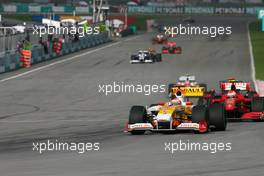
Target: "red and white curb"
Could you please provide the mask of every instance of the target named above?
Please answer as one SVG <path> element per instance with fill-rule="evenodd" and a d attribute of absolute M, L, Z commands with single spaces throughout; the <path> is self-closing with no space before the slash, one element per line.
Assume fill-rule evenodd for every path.
<path fill-rule="evenodd" d="M 261 95 L 259 96 L 264 96 L 264 81 L 258 80 L 256 80 L 256 82 L 258 89 L 258 93 Z"/>

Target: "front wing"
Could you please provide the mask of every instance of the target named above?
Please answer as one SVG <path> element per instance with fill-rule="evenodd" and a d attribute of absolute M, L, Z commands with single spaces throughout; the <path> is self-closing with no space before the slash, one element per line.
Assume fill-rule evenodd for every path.
<path fill-rule="evenodd" d="M 241 116 L 241 119 L 252 119 L 255 120 L 253 119 L 258 120 L 264 120 L 264 112 L 248 112 L 250 113 L 246 113 Z"/>
<path fill-rule="evenodd" d="M 157 127 L 155 127 L 150 123 L 143 123 L 129 124 L 127 123 L 125 132 L 130 132 L 136 130 L 154 131 L 169 131 L 186 130 L 191 130 L 198 131 L 202 133 L 207 131 L 208 127 L 206 123 L 201 122 L 199 123 L 182 123 L 175 128 L 161 129 L 159 129 L 157 125 Z"/>
<path fill-rule="evenodd" d="M 169 49 L 165 48 L 163 50 L 162 48 L 162 53 L 165 54 L 169 54 L 167 53 L 174 54 L 179 54 L 182 52 L 178 49 L 171 49 L 167 48 Z"/>
<path fill-rule="evenodd" d="M 142 61 L 138 60 L 130 60 L 131 65 L 132 64 L 141 63 L 153 63 L 153 60 L 144 60 Z"/>

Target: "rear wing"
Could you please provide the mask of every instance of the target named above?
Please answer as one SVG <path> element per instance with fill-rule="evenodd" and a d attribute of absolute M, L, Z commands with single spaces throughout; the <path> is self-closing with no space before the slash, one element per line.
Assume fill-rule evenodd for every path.
<path fill-rule="evenodd" d="M 203 87 L 173 87 L 172 90 L 172 94 L 174 94 L 174 95 L 179 91 L 184 95 L 182 96 L 189 97 L 203 97 L 205 93 L 205 88 Z"/>
<path fill-rule="evenodd" d="M 178 44 L 174 41 L 168 41 L 166 44 L 169 46 L 176 46 Z"/>
<path fill-rule="evenodd" d="M 231 90 L 231 86 L 234 85 L 235 85 L 236 89 L 237 90 L 246 91 L 250 91 L 250 83 L 248 82 L 220 82 L 220 89 L 223 91 L 227 91 Z"/>
<path fill-rule="evenodd" d="M 180 76 L 178 80 L 181 82 L 183 81 L 187 81 L 187 79 L 190 81 L 196 81 L 195 76 L 191 75 L 193 76 L 187 76 L 189 75 L 185 76 Z"/>

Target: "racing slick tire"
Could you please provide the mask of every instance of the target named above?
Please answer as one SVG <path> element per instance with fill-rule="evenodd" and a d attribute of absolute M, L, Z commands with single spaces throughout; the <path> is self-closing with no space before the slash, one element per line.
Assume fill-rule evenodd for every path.
<path fill-rule="evenodd" d="M 162 55 L 159 53 L 160 54 L 156 54 L 155 61 L 157 62 L 161 62 L 162 60 Z"/>
<path fill-rule="evenodd" d="M 146 121 L 147 112 L 145 107 L 143 106 L 132 106 L 130 110 L 129 117 L 129 122 L 127 123 L 131 124 L 140 123 L 145 123 Z M 145 133 L 145 130 L 135 130 L 130 132 L 132 133 L 130 134 L 135 135 L 141 135 Z"/>
<path fill-rule="evenodd" d="M 253 112 L 263 112 L 264 110 L 264 97 L 256 97 L 252 99 L 251 110 Z"/>
<path fill-rule="evenodd" d="M 208 111 L 209 117 L 209 121 L 210 125 L 214 126 L 216 131 L 225 131 L 226 129 L 227 124 L 227 120 L 225 114 L 225 112 L 223 104 L 212 104 L 211 106 L 210 104 Z"/>
<path fill-rule="evenodd" d="M 205 128 L 207 128 L 204 133 L 208 132 L 209 126 L 208 119 L 209 121 L 208 116 L 208 112 L 206 106 L 202 105 L 197 105 L 193 107 L 192 112 L 192 123 L 196 123 L 205 122 L 207 123 L 207 127 Z M 200 133 L 202 132 L 196 131 L 193 132 L 196 133 Z"/>

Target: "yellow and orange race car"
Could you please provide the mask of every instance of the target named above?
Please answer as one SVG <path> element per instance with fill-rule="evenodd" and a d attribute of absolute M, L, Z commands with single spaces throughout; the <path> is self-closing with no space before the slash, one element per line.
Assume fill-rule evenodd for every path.
<path fill-rule="evenodd" d="M 181 87 L 179 88 L 173 88 L 173 92 L 175 92 L 175 98 L 168 102 L 153 104 L 148 107 L 142 106 L 132 106 L 129 116 L 129 120 L 126 126 L 126 132 L 130 132 L 132 134 L 143 134 L 147 131 L 157 131 L 155 132 L 164 131 L 189 130 L 199 133 L 204 133 L 208 132 L 212 128 L 219 131 L 223 131 L 226 129 L 227 121 L 225 116 L 224 107 L 219 104 L 213 104 L 208 107 L 204 105 L 194 105 L 190 100 L 190 99 L 202 97 L 204 96 L 204 87 Z"/>

